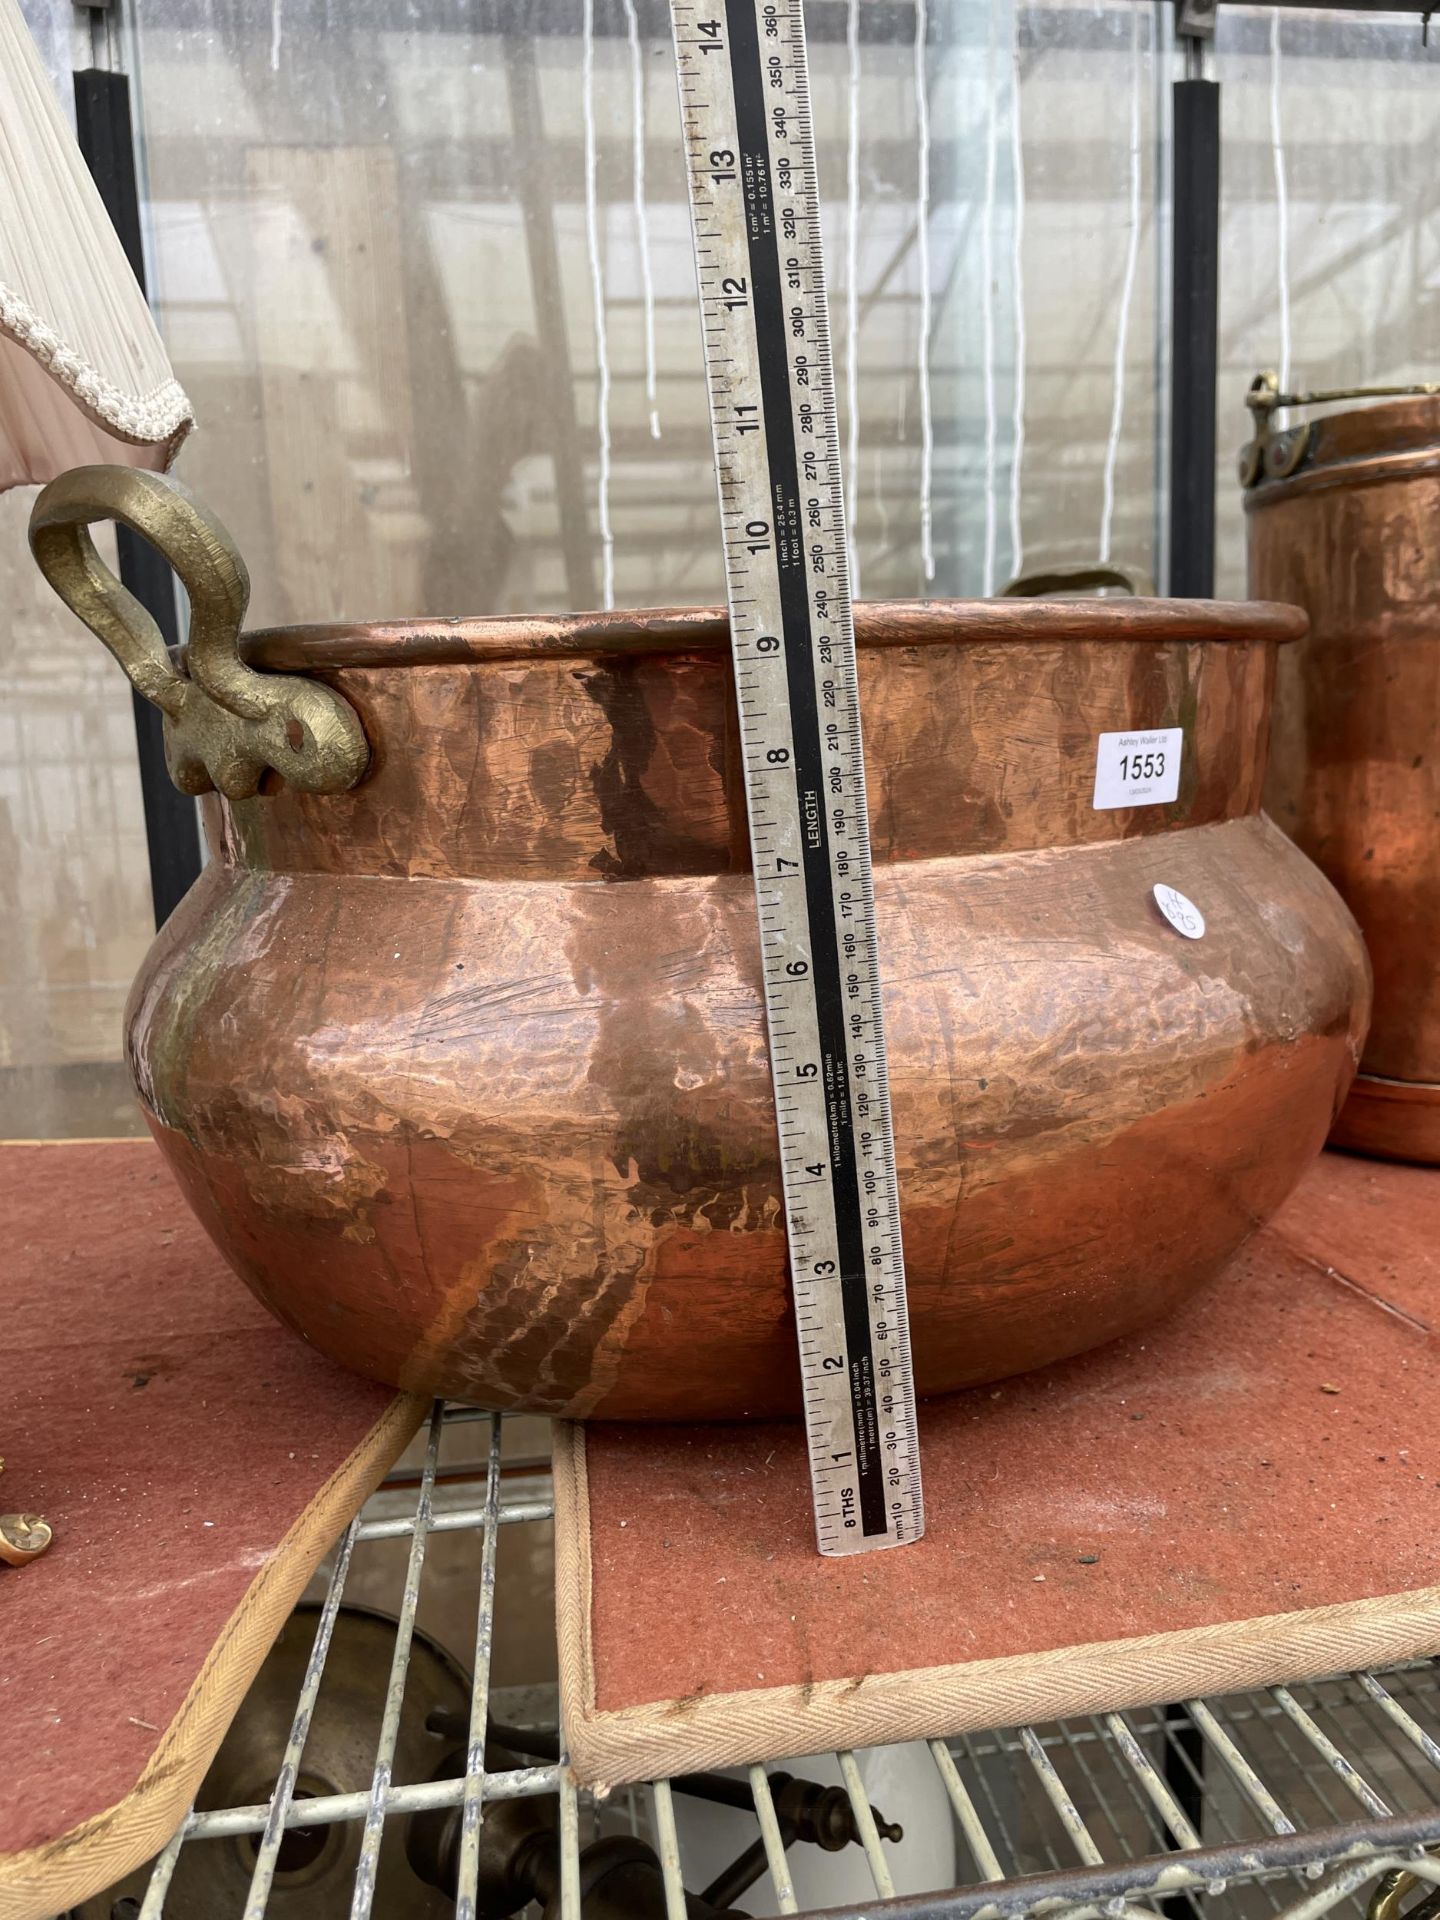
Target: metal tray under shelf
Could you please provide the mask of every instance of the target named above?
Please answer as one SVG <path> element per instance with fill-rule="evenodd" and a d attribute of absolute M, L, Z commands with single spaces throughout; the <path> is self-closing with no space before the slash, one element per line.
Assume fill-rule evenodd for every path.
<path fill-rule="evenodd" d="M 1356 1672 L 1325 1681 L 927 1743 L 955 1824 L 958 1885 L 898 1898 L 854 1754 L 835 1755 L 875 1898 L 825 1911 L 848 1920 L 973 1920 L 1035 1915 L 1212 1914 L 1222 1920 L 1311 1920 L 1330 1911 L 1361 1912 L 1382 1876 L 1403 1867 L 1440 1886 L 1440 1864 L 1422 1851 L 1440 1842 L 1440 1670 L 1422 1661 L 1382 1673 Z M 582 1851 L 606 1819 L 651 1835 L 659 1857 L 665 1920 L 686 1920 L 687 1864 L 670 1781 L 625 1791 L 599 1808 L 558 1763 L 485 1771 L 482 1736 L 496 1704 L 521 1725 L 538 1725 L 550 1695 L 531 1689 L 526 1719 L 511 1689 L 498 1704 L 490 1696 L 500 1529 L 544 1524 L 553 1508 L 539 1464 L 502 1470 L 502 1417 L 436 1404 L 419 1471 L 396 1470 L 338 1542 L 284 1758 L 268 1803 L 193 1811 L 154 1864 L 144 1895 L 115 1902 L 115 1920 L 189 1920 L 166 1905 L 182 1850 L 245 1835 L 255 1852 L 243 1920 L 273 1914 L 286 1875 L 280 1848 L 288 1832 L 352 1822 L 361 1836 L 350 1907 L 352 1920 L 405 1920 L 375 1904 L 375 1871 L 385 1833 L 424 1809 L 461 1808 L 457 1914 L 471 1917 L 484 1808 L 533 1796 L 557 1796 L 560 1848 L 555 1907 L 562 1920 L 591 1920 L 582 1892 Z M 295 1789 L 333 1627 L 359 1557 L 381 1540 L 409 1542 L 370 1790 L 302 1798 Z M 468 1770 L 462 1779 L 393 1782 L 392 1767 L 430 1540 L 456 1531 L 474 1537 L 478 1567 Z M 800 1913 L 770 1782 L 777 1768 L 755 1765 L 739 1778 L 755 1867 L 769 1871 L 780 1913 Z M 439 1467 L 442 1436 L 466 1422 L 478 1441 L 461 1464 Z"/>

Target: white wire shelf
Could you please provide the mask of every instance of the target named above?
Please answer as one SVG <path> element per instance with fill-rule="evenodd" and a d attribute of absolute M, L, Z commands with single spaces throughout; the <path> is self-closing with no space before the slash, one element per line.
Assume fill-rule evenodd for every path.
<path fill-rule="evenodd" d="M 928 1742 L 955 1828 L 957 1885 L 896 1899 L 889 1861 L 853 1754 L 835 1755 L 853 1816 L 854 1858 L 868 1873 L 874 1898 L 826 1912 L 853 1920 L 1020 1920 L 1063 1913 L 1069 1920 L 1149 1914 L 1184 1920 L 1203 1912 L 1220 1920 L 1317 1920 L 1327 1912 L 1361 1913 L 1381 1876 L 1403 1868 L 1440 1887 L 1440 1863 L 1423 1850 L 1440 1843 L 1440 1671 L 1429 1661 L 1381 1673 L 1355 1672 L 1322 1682 Z M 340 1539 L 280 1766 L 267 1802 L 193 1810 L 156 1861 L 142 1897 L 116 1900 L 111 1920 L 194 1920 L 166 1904 L 183 1850 L 252 1835 L 254 1866 L 236 1920 L 271 1919 L 287 1880 L 282 1847 L 289 1834 L 347 1824 L 361 1835 L 349 1906 L 351 1920 L 405 1920 L 400 1908 L 376 1899 L 376 1868 L 383 1840 L 417 1815 L 458 1808 L 447 1894 L 461 1920 L 485 1920 L 476 1896 L 485 1808 L 547 1796 L 557 1801 L 558 1871 L 546 1915 L 592 1920 L 581 1894 L 583 1851 L 599 1830 L 601 1812 L 536 1735 L 537 1764 L 485 1770 L 500 1530 L 543 1523 L 554 1510 L 528 1471 L 507 1499 L 501 1461 L 502 1417 L 436 1404 L 410 1513 L 387 1511 L 413 1475 L 395 1474 Z M 376 1542 L 408 1540 L 408 1557 L 368 1790 L 301 1796 L 305 1745 L 351 1568 Z M 463 1777 L 435 1780 L 394 1779 L 396 1745 L 430 1539 L 458 1531 L 478 1537 L 478 1599 Z M 675 1798 L 697 1786 L 660 1780 L 608 1803 L 654 1843 L 655 1915 L 687 1920 L 686 1898 L 704 1891 L 689 1875 Z M 773 1785 L 783 1786 L 778 1767 L 752 1766 L 736 1785 L 718 1784 L 750 1819 L 750 1871 L 769 1874 L 780 1913 L 800 1913 Z M 437 1474 L 442 1433 L 475 1422 L 478 1461 Z M 744 1890 L 725 1890 L 720 1911 L 747 1911 Z"/>

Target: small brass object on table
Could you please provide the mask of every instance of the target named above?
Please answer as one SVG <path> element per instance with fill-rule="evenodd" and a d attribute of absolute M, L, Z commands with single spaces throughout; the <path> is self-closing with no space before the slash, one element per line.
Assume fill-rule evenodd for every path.
<path fill-rule="evenodd" d="M 46 1521 L 37 1515 L 12 1513 L 0 1515 L 0 1560 L 10 1565 L 19 1566 L 37 1558 L 47 1550 L 52 1540 L 52 1529 Z"/>

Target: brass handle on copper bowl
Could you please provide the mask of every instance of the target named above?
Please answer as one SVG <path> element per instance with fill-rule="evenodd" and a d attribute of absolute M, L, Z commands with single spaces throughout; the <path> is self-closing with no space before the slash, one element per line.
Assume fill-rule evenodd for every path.
<path fill-rule="evenodd" d="M 1136 597 L 1150 597 L 1155 589 L 1147 576 L 1137 570 L 1108 563 L 1081 563 L 1038 569 L 1017 575 L 1002 588 L 1000 597 L 1036 597 L 1059 594 L 1081 594 L 1105 588 L 1118 588 Z"/>
<path fill-rule="evenodd" d="M 217 789 L 230 800 L 253 796 L 269 769 L 300 791 L 330 793 L 353 787 L 366 768 L 370 752 L 359 719 L 339 692 L 302 676 L 256 672 L 242 663 L 237 642 L 249 595 L 249 574 L 225 527 L 180 482 L 167 476 L 112 465 L 73 469 L 43 488 L 28 525 L 31 549 L 49 584 L 117 659 L 135 689 L 164 713 L 166 757 L 172 781 L 183 793 L 198 794 Z M 189 594 L 192 621 L 183 674 L 175 668 L 155 621 L 100 559 L 87 528 L 106 519 L 120 523 L 151 543 L 173 567 Z"/>

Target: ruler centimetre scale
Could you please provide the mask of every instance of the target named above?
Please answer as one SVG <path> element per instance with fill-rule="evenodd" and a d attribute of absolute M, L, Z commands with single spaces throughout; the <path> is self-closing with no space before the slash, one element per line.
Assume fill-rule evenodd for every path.
<path fill-rule="evenodd" d="M 794 1297 L 819 1551 L 837 1556 L 915 1541 L 923 1531 L 923 1509 L 895 1160 L 890 1118 L 847 550 L 801 0 L 671 0 L 716 465 Z"/>

